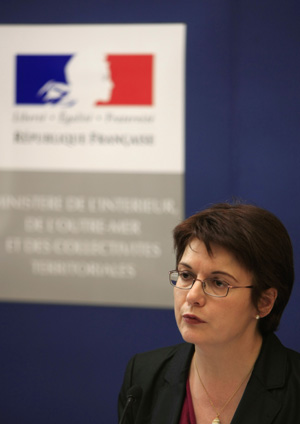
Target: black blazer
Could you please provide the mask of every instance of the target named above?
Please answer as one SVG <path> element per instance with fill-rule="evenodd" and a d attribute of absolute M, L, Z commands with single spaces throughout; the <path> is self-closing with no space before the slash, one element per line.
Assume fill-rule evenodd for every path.
<path fill-rule="evenodd" d="M 119 417 L 121 416 L 126 400 L 126 394 L 129 388 L 135 385 L 141 386 L 143 390 L 142 398 L 138 404 L 134 403 L 126 424 L 178 424 L 185 395 L 185 390 L 190 364 L 194 351 L 194 346 L 187 343 L 178 345 L 136 355 L 129 362 L 125 373 L 124 380 L 119 397 Z M 240 403 L 232 420 L 231 424 L 300 424 L 300 354 L 284 347 L 273 333 L 264 338 L 261 351 Z"/>

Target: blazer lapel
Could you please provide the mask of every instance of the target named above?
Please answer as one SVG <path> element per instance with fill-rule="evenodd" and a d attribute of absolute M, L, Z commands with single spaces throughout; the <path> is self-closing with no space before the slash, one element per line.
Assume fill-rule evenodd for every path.
<path fill-rule="evenodd" d="M 271 334 L 264 341 L 260 355 L 256 363 L 250 380 L 248 384 L 243 397 L 231 423 L 232 424 L 271 424 L 280 410 L 282 405 L 280 393 L 280 388 L 284 387 L 285 379 L 287 355 L 281 344 L 275 335 Z M 279 389 L 276 396 L 273 393 L 274 389 Z"/>
<path fill-rule="evenodd" d="M 182 350 L 178 351 L 174 357 L 172 362 L 166 371 L 165 376 L 165 384 L 161 387 L 157 396 L 157 401 L 154 408 L 150 424 L 178 424 L 184 399 L 186 392 L 186 379 L 187 381 L 191 361 L 194 351 L 194 345 L 186 344 Z"/>
<path fill-rule="evenodd" d="M 239 423 L 248 424 L 271 424 L 279 411 L 281 407 L 281 403 L 277 401 L 267 389 L 261 385 L 261 383 L 254 378 L 248 385 L 247 389 L 231 423 L 232 424 L 241 424 Z"/>

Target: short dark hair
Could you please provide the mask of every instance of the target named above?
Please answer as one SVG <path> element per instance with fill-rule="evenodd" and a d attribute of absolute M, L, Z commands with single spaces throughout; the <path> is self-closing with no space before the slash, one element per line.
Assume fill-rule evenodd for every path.
<path fill-rule="evenodd" d="M 280 220 L 271 212 L 253 205 L 241 203 L 218 203 L 188 218 L 174 228 L 173 234 L 177 266 L 180 261 L 186 247 L 195 238 L 203 241 L 209 254 L 212 254 L 211 243 L 219 245 L 233 254 L 244 268 L 251 272 L 253 276 L 252 302 L 256 307 L 262 293 L 269 288 L 277 288 L 278 294 L 273 309 L 268 315 L 260 320 L 259 327 L 262 334 L 275 331 L 278 327 L 283 310 L 287 304 L 292 290 L 294 279 L 293 250 L 288 232 Z"/>

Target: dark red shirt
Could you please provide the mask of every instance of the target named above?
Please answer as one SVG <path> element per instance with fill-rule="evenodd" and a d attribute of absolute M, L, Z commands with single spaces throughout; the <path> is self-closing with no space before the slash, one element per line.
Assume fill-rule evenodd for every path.
<path fill-rule="evenodd" d="M 184 401 L 180 419 L 179 424 L 196 424 L 196 420 L 193 406 L 192 399 L 189 382 L 189 379 L 187 379 L 186 388 L 186 396 Z"/>

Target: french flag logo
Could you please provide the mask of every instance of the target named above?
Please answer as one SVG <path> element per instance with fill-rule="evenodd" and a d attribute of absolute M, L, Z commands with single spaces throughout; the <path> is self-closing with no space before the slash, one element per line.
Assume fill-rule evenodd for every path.
<path fill-rule="evenodd" d="M 60 55 L 16 55 L 16 93 L 15 102 L 19 105 L 44 105 L 49 104 L 70 107 L 76 105 L 84 107 L 119 106 L 153 106 L 153 75 L 154 59 L 152 54 L 112 54 L 99 56 L 88 53 L 84 53 Z"/>

